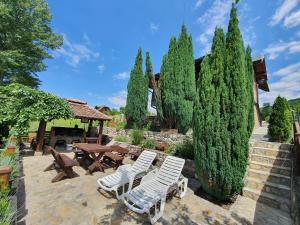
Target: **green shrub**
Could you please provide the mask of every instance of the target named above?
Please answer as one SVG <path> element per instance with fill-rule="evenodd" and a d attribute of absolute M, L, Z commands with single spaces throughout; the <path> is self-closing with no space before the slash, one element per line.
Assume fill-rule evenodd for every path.
<path fill-rule="evenodd" d="M 126 122 L 121 122 L 119 123 L 115 126 L 113 127 L 116 128 L 117 131 L 125 129 L 126 125 Z"/>
<path fill-rule="evenodd" d="M 129 141 L 128 137 L 126 136 L 116 136 L 114 139 L 115 141 L 128 143 Z"/>
<path fill-rule="evenodd" d="M 17 162 L 16 157 L 16 153 L 13 154 L 9 156 L 6 156 L 4 152 L 3 151 L 0 157 L 0 166 L 10 166 L 12 169 L 12 171 L 10 175 L 10 180 L 13 180 L 17 178 L 19 174 Z"/>
<path fill-rule="evenodd" d="M 156 140 L 154 139 L 147 139 L 142 142 L 141 147 L 143 149 L 154 149 L 156 144 Z"/>
<path fill-rule="evenodd" d="M 183 142 L 183 143 L 176 145 L 176 150 L 175 155 L 181 157 L 181 158 L 190 159 L 194 160 L 194 153 L 193 142 L 191 140 L 187 139 L 186 138 Z"/>
<path fill-rule="evenodd" d="M 12 221 L 13 217 L 14 214 L 12 213 L 10 203 L 8 195 L 8 190 L 1 190 L 0 193 L 0 224 L 3 225 L 10 225 Z"/>
<path fill-rule="evenodd" d="M 166 153 L 169 155 L 174 156 L 176 152 L 176 145 L 171 145 L 167 148 Z"/>
<path fill-rule="evenodd" d="M 132 130 L 131 133 L 131 141 L 133 145 L 140 145 L 142 142 L 144 138 L 144 134 L 142 130 Z"/>
<path fill-rule="evenodd" d="M 283 97 L 278 96 L 275 101 L 273 106 L 269 121 L 269 125 L 268 130 L 270 136 L 273 141 L 284 142 L 288 142 L 291 140 L 292 134 L 292 116 L 290 107 L 287 100 Z"/>

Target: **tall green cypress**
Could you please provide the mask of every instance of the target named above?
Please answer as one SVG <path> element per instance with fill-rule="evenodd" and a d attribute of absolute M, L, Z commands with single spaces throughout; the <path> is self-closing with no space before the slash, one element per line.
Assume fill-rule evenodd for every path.
<path fill-rule="evenodd" d="M 186 27 L 183 25 L 179 38 L 177 43 L 175 37 L 171 38 L 167 55 L 164 57 L 160 73 L 160 79 L 156 96 L 156 104 L 158 117 L 161 123 L 164 127 L 172 129 L 177 128 L 180 133 L 186 133 L 191 124 L 193 115 L 193 107 L 196 87 L 195 82 L 195 72 L 192 39 L 187 33 Z"/>
<path fill-rule="evenodd" d="M 164 58 L 163 63 L 161 69 L 159 85 L 159 89 L 161 97 L 162 116 L 163 120 L 161 123 L 168 128 L 174 129 L 176 124 L 176 116 L 178 97 L 178 85 L 176 77 L 176 48 L 177 46 L 175 37 L 172 37 L 170 41 L 168 53 Z"/>
<path fill-rule="evenodd" d="M 175 71 L 175 80 L 177 85 L 178 99 L 178 103 L 176 113 L 176 127 L 180 133 L 186 133 L 190 127 L 192 121 L 193 113 L 193 107 L 196 87 L 195 80 L 195 70 L 193 49 L 191 36 L 188 35 L 185 25 L 182 25 L 181 32 L 177 43 Z"/>
<path fill-rule="evenodd" d="M 243 178 L 245 174 L 248 155 L 248 143 L 249 139 L 248 132 L 248 103 L 247 82 L 249 82 L 246 71 L 245 52 L 243 40 L 239 27 L 239 22 L 237 16 L 237 10 L 235 5 L 233 4 L 231 11 L 230 18 L 226 40 L 226 85 L 229 91 L 229 99 L 228 103 L 229 120 L 228 129 L 230 133 L 230 145 L 231 167 L 231 173 L 232 181 L 231 185 L 227 187 L 232 196 L 240 193 L 243 186 Z"/>
<path fill-rule="evenodd" d="M 252 58 L 251 51 L 252 53 L 252 51 L 249 45 L 246 50 L 246 71 L 247 75 L 246 75 L 248 80 L 246 88 L 248 88 L 247 89 L 246 93 L 248 94 L 247 99 L 248 97 L 248 125 L 247 123 L 248 136 L 250 139 L 254 126 L 254 101 L 253 86 L 254 72 Z"/>
<path fill-rule="evenodd" d="M 125 114 L 127 118 L 127 128 L 142 128 L 145 122 L 146 117 L 147 113 L 148 95 L 148 77 L 143 73 L 142 62 L 142 51 L 139 47 L 138 51 L 133 68 L 131 71 L 130 78 L 128 84 L 127 91 L 126 112 Z"/>

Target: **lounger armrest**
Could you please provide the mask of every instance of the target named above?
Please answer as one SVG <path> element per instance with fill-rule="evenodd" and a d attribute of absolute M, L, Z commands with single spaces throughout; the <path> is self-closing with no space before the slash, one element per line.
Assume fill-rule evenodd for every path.
<path fill-rule="evenodd" d="M 128 171 L 132 166 L 129 164 L 124 164 L 126 165 L 122 165 L 118 167 L 117 171 Z"/>

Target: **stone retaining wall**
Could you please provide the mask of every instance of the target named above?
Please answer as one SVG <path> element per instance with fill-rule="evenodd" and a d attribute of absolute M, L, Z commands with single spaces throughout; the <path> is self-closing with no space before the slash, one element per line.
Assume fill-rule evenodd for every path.
<path fill-rule="evenodd" d="M 182 174 L 186 177 L 191 178 L 195 178 L 195 165 L 194 160 L 186 159 L 185 158 L 185 163 Z M 142 151 L 141 147 L 135 145 L 131 145 L 127 143 L 112 141 L 114 142 L 110 144 L 118 145 L 122 147 L 126 148 L 129 150 L 129 154 L 137 152 Z M 157 153 L 157 160 L 156 166 L 160 167 L 163 162 L 168 155 L 166 153 L 152 149 L 146 149 L 144 150 L 152 151 L 156 153 Z"/>
<path fill-rule="evenodd" d="M 191 140 L 192 140 L 192 133 L 190 130 L 186 135 L 178 134 L 172 134 L 164 132 L 158 132 L 148 131 L 144 131 L 144 134 L 145 138 L 150 139 L 154 139 L 158 142 L 166 142 L 170 144 L 176 144 L 180 143 L 187 138 Z M 129 129 L 116 130 L 115 128 L 108 127 L 104 127 L 103 132 L 103 134 L 107 135 L 111 137 L 120 136 L 126 136 L 130 138 L 130 136 L 131 130 Z"/>

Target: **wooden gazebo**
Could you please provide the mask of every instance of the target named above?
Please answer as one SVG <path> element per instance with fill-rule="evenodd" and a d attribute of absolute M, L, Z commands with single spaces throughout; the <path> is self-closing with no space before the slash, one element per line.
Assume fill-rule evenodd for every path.
<path fill-rule="evenodd" d="M 103 130 L 103 122 L 111 120 L 111 117 L 108 116 L 93 108 L 87 104 L 88 103 L 77 99 L 66 99 L 66 100 L 69 104 L 70 107 L 73 112 L 76 119 L 81 119 L 82 123 L 83 122 L 89 123 L 88 130 L 88 134 L 90 133 L 93 121 L 97 120 L 100 122 L 99 125 L 99 130 L 97 140 L 98 138 L 97 143 L 101 143 L 102 136 Z M 43 146 L 44 142 L 44 137 L 47 123 L 44 121 L 40 121 L 40 122 L 37 135 L 37 146 L 36 151 L 42 151 Z"/>

